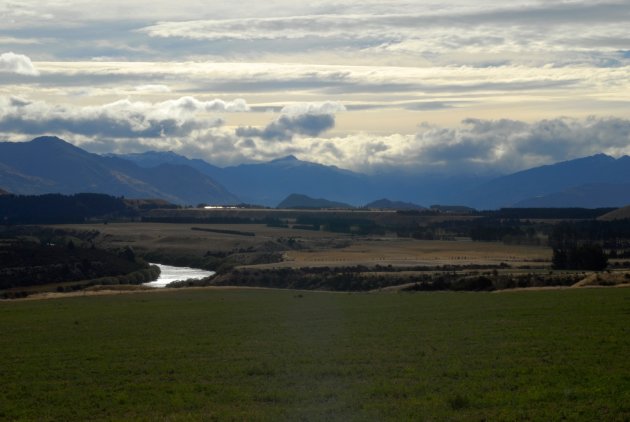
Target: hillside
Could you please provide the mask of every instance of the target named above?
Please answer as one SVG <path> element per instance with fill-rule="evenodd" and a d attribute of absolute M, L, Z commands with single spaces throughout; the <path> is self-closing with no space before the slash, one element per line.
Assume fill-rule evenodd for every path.
<path fill-rule="evenodd" d="M 598 184 L 590 184 L 572 187 L 563 191 L 549 194 L 517 202 L 513 207 L 532 208 L 540 208 L 545 207 L 549 208 L 568 207 L 593 208 L 619 207 L 630 203 L 630 184 L 612 184 L 600 183 Z"/>
<path fill-rule="evenodd" d="M 10 195 L 10 193 L 9 192 L 2 189 L 0 189 L 0 196 L 5 195 Z"/>
<path fill-rule="evenodd" d="M 363 192 L 368 181 L 366 176 L 332 166 L 328 166 L 299 160 L 293 156 L 288 156 L 265 163 L 247 164 L 225 168 L 214 176 L 229 189 L 235 192 L 246 202 L 273 206 L 292 193 L 300 192 L 312 197 L 325 197 L 335 201 L 343 201 L 358 204 L 363 202 Z"/>
<path fill-rule="evenodd" d="M 630 219 L 630 205 L 612 211 L 603 215 L 598 218 L 598 220 L 606 221 L 621 220 Z"/>
<path fill-rule="evenodd" d="M 555 206 L 553 205 L 541 205 L 542 200 L 535 201 L 531 198 L 543 198 L 548 195 L 559 193 L 578 187 L 599 184 L 613 185 L 630 184 L 630 157 L 624 156 L 618 159 L 602 154 L 592 156 L 534 168 L 497 178 L 470 191 L 462 202 L 480 209 L 492 209 L 511 206 L 521 202 L 520 206 Z M 599 202 L 579 201 L 580 206 L 596 207 L 607 206 L 602 204 L 614 202 L 616 193 L 612 197 L 606 196 L 602 193 L 599 198 Z M 567 193 L 564 198 L 576 198 L 580 195 L 579 190 Z M 562 204 L 562 198 L 555 201 L 550 199 L 548 203 Z M 559 206 L 571 206 L 568 204 L 563 204 Z"/>
<path fill-rule="evenodd" d="M 189 166 L 202 173 L 215 179 L 220 175 L 222 169 L 203 160 L 199 159 L 191 159 L 175 153 L 171 151 L 147 151 L 142 153 L 120 154 L 121 155 L 111 154 L 107 154 L 108 157 L 116 157 L 131 161 L 141 167 L 147 168 L 156 167 L 165 164 Z"/>
<path fill-rule="evenodd" d="M 338 208 L 352 208 L 352 206 L 348 204 L 320 198 L 312 198 L 305 195 L 297 194 L 291 194 L 277 205 L 277 209 L 315 209 Z"/>
<path fill-rule="evenodd" d="M 165 163 L 155 167 L 143 168 L 127 160 L 113 157 L 105 157 L 87 152 L 56 137 L 41 137 L 28 142 L 0 142 L 0 186 L 17 194 L 36 194 L 55 193 L 70 194 L 82 192 L 93 192 L 133 198 L 158 198 L 178 204 L 217 203 L 235 203 L 239 200 L 213 179 L 188 166 Z"/>

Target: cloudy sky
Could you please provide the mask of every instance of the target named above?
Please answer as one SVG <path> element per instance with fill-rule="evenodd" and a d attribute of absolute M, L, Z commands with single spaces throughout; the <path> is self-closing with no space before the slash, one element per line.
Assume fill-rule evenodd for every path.
<path fill-rule="evenodd" d="M 477 0 L 417 1 L 327 0 L 307 3 L 288 1 L 114 0 L 100 3 L 86 0 L 3 0 L 0 7 L 0 138 L 17 142 L 45 134 L 56 135 L 94 152 L 140 152 L 148 150 L 170 150 L 222 166 L 271 159 L 293 154 L 302 159 L 367 172 L 393 168 L 455 172 L 481 168 L 505 172 L 602 152 L 618 156 L 630 151 L 630 1 L 544 0 Z"/>

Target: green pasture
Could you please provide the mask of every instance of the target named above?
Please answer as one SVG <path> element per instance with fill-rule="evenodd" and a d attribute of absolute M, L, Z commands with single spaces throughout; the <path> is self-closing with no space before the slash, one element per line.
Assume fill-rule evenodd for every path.
<path fill-rule="evenodd" d="M 361 294 L 258 290 L 189 290 L 0 303 L 0 420 L 344 420 L 545 420 L 630 420 L 630 289 L 610 288 L 498 293 L 415 293 Z"/>

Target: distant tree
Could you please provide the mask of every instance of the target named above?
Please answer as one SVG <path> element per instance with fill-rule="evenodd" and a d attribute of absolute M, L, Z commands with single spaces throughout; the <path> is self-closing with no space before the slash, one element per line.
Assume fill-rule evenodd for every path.
<path fill-rule="evenodd" d="M 136 257 L 135 252 L 131 246 L 127 246 L 119 253 L 119 257 L 120 256 L 131 262 L 135 261 Z"/>
<path fill-rule="evenodd" d="M 563 222 L 556 225 L 549 236 L 549 243 L 553 250 L 552 265 L 554 269 L 564 269 L 587 270 L 600 271 L 605 269 L 608 263 L 608 259 L 600 244 L 595 242 L 596 236 L 589 232 L 580 233 L 579 228 L 575 224 L 567 222 Z"/>
<path fill-rule="evenodd" d="M 586 243 L 579 245 L 573 245 L 567 248 L 554 248 L 553 254 L 552 263 L 554 269 L 566 269 L 583 270 L 602 271 L 608 266 L 608 259 L 601 246 L 593 243 Z"/>

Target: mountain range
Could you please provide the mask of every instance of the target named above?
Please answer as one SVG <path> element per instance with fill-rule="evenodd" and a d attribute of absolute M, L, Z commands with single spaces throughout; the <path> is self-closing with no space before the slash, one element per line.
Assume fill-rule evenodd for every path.
<path fill-rule="evenodd" d="M 198 159 L 191 159 L 172 152 L 151 151 L 139 154 L 101 155 L 90 153 L 55 137 L 41 137 L 29 142 L 0 142 L 0 189 L 18 194 L 97 192 L 132 198 L 159 198 L 179 204 L 233 204 L 241 202 L 275 207 L 290 194 L 296 193 L 355 206 L 364 206 L 377 198 L 391 198 L 384 203 L 369 206 L 380 208 L 397 207 L 404 202 L 427 205 L 435 203 L 465 205 L 481 209 L 494 209 L 502 207 L 617 207 L 630 203 L 630 157 L 615 158 L 601 154 L 534 168 L 507 175 L 498 175 L 494 173 L 446 175 L 401 170 L 375 174 L 362 174 L 339 168 L 300 160 L 292 155 L 264 163 L 244 164 L 222 168 Z"/>
<path fill-rule="evenodd" d="M 329 200 L 357 204 L 365 203 L 366 199 L 365 193 L 371 182 L 370 178 L 365 175 L 329 166 L 299 160 L 292 155 L 264 163 L 246 164 L 222 168 L 210 164 L 202 160 L 183 157 L 172 152 L 152 152 L 122 155 L 117 156 L 147 168 L 163 163 L 170 163 L 190 166 L 219 182 L 230 191 L 236 193 L 242 202 L 270 206 L 275 206 L 291 193 L 300 193 L 315 197 L 324 197 Z"/>
<path fill-rule="evenodd" d="M 153 167 L 141 167 L 130 161 L 114 157 L 107 157 L 90 153 L 56 137 L 41 137 L 28 142 L 13 143 L 9 142 L 0 142 L 0 187 L 16 194 L 35 194 L 54 193 L 71 194 L 81 192 L 103 193 L 132 198 L 158 198 L 180 204 L 196 204 L 202 202 L 225 203 L 233 203 L 239 200 L 217 182 L 189 166 L 164 163 Z"/>
<path fill-rule="evenodd" d="M 602 153 L 591 156 L 534 168 L 497 178 L 481 185 L 467 193 L 463 202 L 475 207 L 494 208 L 509 206 L 524 207 L 598 207 L 619 206 L 628 204 L 629 194 L 623 195 L 625 185 L 630 184 L 630 157 L 626 156 L 616 159 Z"/>

